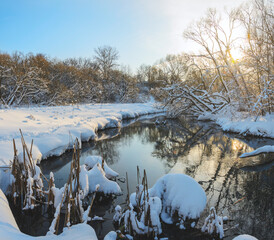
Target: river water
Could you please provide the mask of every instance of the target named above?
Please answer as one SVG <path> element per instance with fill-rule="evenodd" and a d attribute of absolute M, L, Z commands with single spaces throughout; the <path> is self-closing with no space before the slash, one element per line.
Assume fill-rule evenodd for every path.
<path fill-rule="evenodd" d="M 273 239 L 274 235 L 274 166 L 273 155 L 262 155 L 250 158 L 240 159 L 240 155 L 267 144 L 274 145 L 274 139 L 267 139 L 244 137 L 234 134 L 223 133 L 215 124 L 199 122 L 194 119 L 183 119 L 177 120 L 167 120 L 165 124 L 155 125 L 154 120 L 146 120 L 134 123 L 121 129 L 112 129 L 99 133 L 99 141 L 84 143 L 82 147 L 81 162 L 89 155 L 101 155 L 112 169 L 116 171 L 123 177 L 128 173 L 130 193 L 134 192 L 137 183 L 136 170 L 137 165 L 141 170 L 146 169 L 149 187 L 153 186 L 157 179 L 168 173 L 183 173 L 192 177 L 201 184 L 207 195 L 207 206 L 198 223 L 198 227 L 202 226 L 204 220 L 209 212 L 209 208 L 213 206 L 217 209 L 218 213 L 228 217 L 229 221 L 225 225 L 225 239 L 230 239 L 239 234 L 249 234 L 255 236 L 259 239 Z M 124 206 L 127 193 L 125 183 L 118 181 L 123 192 L 122 196 L 107 199 L 101 198 L 96 201 L 93 207 L 93 214 L 104 218 L 104 221 L 95 221 L 91 224 L 95 230 L 99 239 L 103 238 L 109 231 L 114 230 L 112 220 L 114 209 L 117 204 Z M 57 187 L 62 187 L 67 180 L 70 169 L 71 152 L 67 152 L 60 157 L 48 159 L 42 162 L 40 167 L 47 177 L 51 170 L 55 176 L 55 183 Z M 188 231 L 176 230 L 172 227 L 164 226 L 166 236 L 170 239 L 213 239 L 201 234 L 196 230 Z M 25 232 L 35 235 L 45 234 L 50 223 L 45 220 L 44 218 L 22 224 Z"/>

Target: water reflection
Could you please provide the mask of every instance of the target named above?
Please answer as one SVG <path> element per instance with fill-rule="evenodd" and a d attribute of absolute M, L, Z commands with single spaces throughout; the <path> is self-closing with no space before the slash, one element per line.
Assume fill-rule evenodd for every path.
<path fill-rule="evenodd" d="M 274 205 L 274 179 L 273 156 L 260 156 L 244 159 L 238 157 L 243 153 L 266 144 L 274 145 L 274 139 L 243 138 L 236 135 L 225 134 L 213 124 L 196 122 L 192 119 L 182 119 L 179 121 L 169 120 L 166 125 L 156 125 L 150 120 L 139 122 L 119 130 L 115 129 L 103 132 L 99 139 L 103 140 L 93 143 L 85 143 L 82 150 L 81 161 L 90 154 L 102 155 L 109 165 L 123 177 L 128 172 L 131 192 L 135 191 L 136 179 L 136 166 L 139 165 L 141 169 L 146 169 L 150 187 L 154 184 L 158 178 L 167 173 L 184 173 L 191 176 L 199 182 L 207 193 L 208 207 L 215 206 L 219 212 L 223 212 L 231 221 L 227 224 L 226 239 L 232 239 L 235 234 L 245 233 L 253 235 L 260 239 L 272 239 L 274 235 Z M 126 187 L 124 183 L 119 183 L 125 195 L 108 200 L 107 204 L 97 201 L 93 213 L 100 216 L 104 217 L 105 221 L 92 223 L 100 240 L 104 237 L 106 233 L 113 229 L 112 218 L 115 205 L 125 203 Z M 51 171 L 55 172 L 56 185 L 62 186 L 67 178 L 70 166 L 71 153 L 67 153 L 57 160 L 51 161 L 44 161 L 41 165 L 43 172 L 47 174 Z M 206 210 L 201 219 L 203 220 L 208 213 Z M 186 233 L 183 237 L 187 239 Z"/>

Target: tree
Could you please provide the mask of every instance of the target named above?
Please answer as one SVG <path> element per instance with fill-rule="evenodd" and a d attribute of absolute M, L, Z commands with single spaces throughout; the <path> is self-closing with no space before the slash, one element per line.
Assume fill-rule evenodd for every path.
<path fill-rule="evenodd" d="M 188 67 L 195 66 L 196 71 L 191 71 L 192 75 L 197 77 L 199 71 L 202 85 L 196 85 L 192 83 L 177 83 L 163 89 L 162 95 L 167 99 L 166 103 L 174 109 L 176 114 L 185 111 L 191 110 L 199 114 L 208 112 L 215 113 L 222 109 L 225 105 L 232 105 L 239 111 L 249 111 L 249 113 L 258 116 L 259 114 L 264 115 L 267 110 L 270 114 L 273 110 L 273 83 L 274 77 L 273 73 L 274 69 L 274 35 L 273 6 L 267 3 L 263 0 L 255 0 L 252 4 L 245 5 L 233 10 L 226 12 L 226 21 L 222 21 L 222 16 L 214 9 L 209 9 L 205 17 L 191 25 L 184 33 L 184 37 L 197 43 L 202 47 L 203 52 L 198 55 L 192 55 L 193 59 L 192 63 Z M 243 50 L 243 58 L 239 60 L 234 60 L 231 51 L 236 45 L 241 45 Z M 242 32 L 246 31 L 246 36 L 236 36 L 235 29 L 240 27 Z M 228 23 L 226 29 L 224 22 Z"/>
<path fill-rule="evenodd" d="M 170 84 L 178 83 L 185 80 L 184 78 L 188 69 L 188 62 L 190 59 L 188 55 L 183 53 L 182 54 L 172 55 L 170 54 L 165 57 L 165 59 L 160 60 L 160 63 L 156 66 L 161 69 L 164 78 L 167 83 Z"/>
<path fill-rule="evenodd" d="M 4 104 L 2 105 L 7 105 L 7 104 L 3 96 L 3 92 L 5 92 L 6 88 L 4 81 L 6 78 L 10 77 L 10 75 L 12 63 L 10 55 L 6 54 L 0 54 L 0 103 Z"/>
<path fill-rule="evenodd" d="M 250 87 L 255 98 L 253 106 L 253 110 L 258 116 L 259 114 L 263 115 L 267 112 L 271 113 L 273 110 L 274 91 L 273 87 L 274 75 L 274 8 L 272 3 L 262 0 L 256 0 L 250 5 L 246 5 L 240 9 L 240 14 L 238 17 L 246 32 L 246 43 L 243 47 L 243 51 L 245 56 L 245 66 Z"/>
<path fill-rule="evenodd" d="M 98 66 L 101 76 L 104 80 L 109 80 L 110 75 L 112 70 L 118 65 L 117 62 L 119 55 L 118 51 L 114 48 L 110 46 L 102 46 L 104 47 L 99 47 L 95 49 L 95 57 L 94 55 L 95 62 Z"/>

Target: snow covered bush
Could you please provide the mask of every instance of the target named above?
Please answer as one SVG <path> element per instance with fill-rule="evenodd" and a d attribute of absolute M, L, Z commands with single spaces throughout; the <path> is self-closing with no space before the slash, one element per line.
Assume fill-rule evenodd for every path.
<path fill-rule="evenodd" d="M 152 188 L 148 190 L 149 194 L 149 197 L 157 197 L 161 200 L 162 204 L 161 217 L 162 221 L 168 224 L 177 223 L 181 229 L 185 229 L 185 222 L 188 225 L 197 220 L 204 209 L 206 205 L 206 195 L 204 191 L 200 185 L 192 178 L 186 175 L 182 174 L 167 174 L 159 179 Z M 136 198 L 136 194 L 134 193 L 130 196 L 130 200 L 133 206 L 137 206 Z"/>
<path fill-rule="evenodd" d="M 54 205 L 55 209 L 54 219 L 50 227 L 49 232 L 54 233 L 58 233 L 58 229 L 60 217 L 60 213 L 62 206 L 65 206 L 66 211 L 65 224 L 68 228 L 71 224 L 76 224 L 86 222 L 91 220 L 90 216 L 91 212 L 91 208 L 93 204 L 94 199 L 97 192 L 101 192 L 104 194 L 121 194 L 121 189 L 117 183 L 106 178 L 106 174 L 102 168 L 101 164 L 98 161 L 101 159 L 96 156 L 90 158 L 86 162 L 87 164 L 80 166 L 80 157 L 79 153 L 80 149 L 78 140 L 76 138 L 76 146 L 74 149 L 73 159 L 71 163 L 71 169 L 68 181 L 63 187 L 59 189 L 52 185 L 50 189 L 54 196 Z M 90 206 L 84 212 L 82 201 L 89 193 L 94 193 L 91 202 Z M 108 167 L 108 171 L 114 175 L 114 171 Z M 53 174 L 50 175 L 53 182 L 53 178 L 54 180 Z M 101 161 L 103 165 L 104 162 L 105 161 Z"/>
<path fill-rule="evenodd" d="M 73 149 L 73 154 L 69 176 L 66 184 L 60 188 L 56 187 L 54 183 L 54 174 L 50 172 L 50 178 L 48 182 L 48 191 L 43 189 L 44 186 L 42 177 L 43 175 L 40 168 L 35 164 L 38 162 L 32 160 L 32 155 L 33 141 L 29 150 L 21 133 L 22 139 L 23 153 L 18 155 L 14 140 L 14 157 L 11 171 L 13 176 L 12 185 L 12 195 L 14 199 L 14 204 L 18 203 L 19 209 L 33 209 L 37 204 L 46 203 L 49 211 L 55 210 L 54 217 L 51 223 L 48 234 L 50 235 L 57 234 L 60 226 L 61 210 L 65 210 L 64 226 L 69 227 L 76 224 L 90 221 L 91 209 L 97 191 L 102 192 L 104 194 L 120 194 L 121 190 L 119 186 L 116 182 L 109 180 L 106 176 L 106 171 L 109 178 L 114 178 L 118 176 L 118 174 L 110 168 L 107 165 L 99 156 L 91 156 L 85 160 L 87 164 L 80 166 L 80 143 L 77 138 L 74 142 Z M 93 197 L 90 206 L 84 212 L 82 201 L 89 193 L 93 193 Z M 47 202 L 45 195 L 47 195 Z"/>
<path fill-rule="evenodd" d="M 199 218 L 201 213 L 204 209 L 206 205 L 206 195 L 204 191 L 200 185 L 192 178 L 186 175 L 182 174 L 167 174 L 158 180 L 156 183 L 149 191 L 150 196 L 155 196 L 159 197 L 162 201 L 163 206 L 161 214 L 161 217 L 164 222 L 169 223 L 175 222 L 181 219 L 181 223 L 180 227 L 183 228 L 183 222 L 187 219 L 195 219 Z"/>
<path fill-rule="evenodd" d="M 124 224 L 125 231 L 130 234 L 137 234 L 139 235 L 149 233 L 153 233 L 155 238 L 162 233 L 161 221 L 162 221 L 168 224 L 177 224 L 180 229 L 185 229 L 191 226 L 194 226 L 200 216 L 206 205 L 206 196 L 204 191 L 201 187 L 195 180 L 188 176 L 183 174 L 167 174 L 159 179 L 151 189 L 148 190 L 146 178 L 143 178 L 142 184 L 139 184 L 136 189 L 136 193 L 131 194 L 128 208 L 123 211 L 122 212 L 120 206 L 115 207 L 116 212 L 114 216 L 114 221 L 118 221 L 120 225 Z"/>
<path fill-rule="evenodd" d="M 19 154 L 18 153 L 14 139 L 13 142 L 14 152 L 14 156 L 11 168 L 11 172 L 13 176 L 12 187 L 12 196 L 15 204 L 17 203 L 21 206 L 23 202 L 23 209 L 25 210 L 30 209 L 34 209 L 38 202 L 44 200 L 42 173 L 40 167 L 38 167 L 33 159 L 32 151 L 33 145 L 33 140 L 29 149 L 27 145 L 20 129 L 22 148 L 23 152 Z"/>
<path fill-rule="evenodd" d="M 206 218 L 203 226 L 201 230 L 203 231 L 201 232 L 208 232 L 209 234 L 216 235 L 221 239 L 224 237 L 223 222 L 223 217 L 217 215 L 214 207 L 213 206 L 210 210 L 210 215 Z"/>
<path fill-rule="evenodd" d="M 161 200 L 157 197 L 149 197 L 147 179 L 145 171 L 144 172 L 144 176 L 142 182 L 142 184 L 138 184 L 136 188 L 136 205 L 134 206 L 130 203 L 128 197 L 128 206 L 123 212 L 119 204 L 115 209 L 115 214 L 113 220 L 124 227 L 125 234 L 126 232 L 133 236 L 138 235 L 143 235 L 145 234 L 149 236 L 153 236 L 155 238 L 162 233 L 161 223 L 160 219 L 160 215 L 162 207 Z M 139 181 L 139 168 L 137 168 L 138 174 L 138 183 Z"/>

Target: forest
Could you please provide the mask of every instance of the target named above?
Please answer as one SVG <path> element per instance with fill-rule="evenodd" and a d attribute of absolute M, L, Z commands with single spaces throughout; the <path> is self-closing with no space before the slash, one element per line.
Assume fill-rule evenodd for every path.
<path fill-rule="evenodd" d="M 245 111 L 254 116 L 258 116 L 273 112 L 274 30 L 273 11 L 273 5 L 258 0 L 231 10 L 226 10 L 226 16 L 222 15 L 214 9 L 209 9 L 204 17 L 190 25 L 183 33 L 185 39 L 195 42 L 201 49 L 198 54 L 190 53 L 170 54 L 151 65 L 141 65 L 134 74 L 128 67 L 118 65 L 119 53 L 114 47 L 108 46 L 97 47 L 94 51 L 94 56 L 88 59 L 84 58 L 72 58 L 63 60 L 53 59 L 42 54 L 24 54 L 17 52 L 12 54 L 0 53 L 0 99 L 2 107 L 36 104 L 41 105 L 60 105 L 86 103 L 125 102 L 142 102 L 148 100 L 149 95 L 168 106 L 172 115 L 177 116 L 185 112 L 190 112 L 194 114 L 216 113 L 228 105 L 237 111 Z"/>

